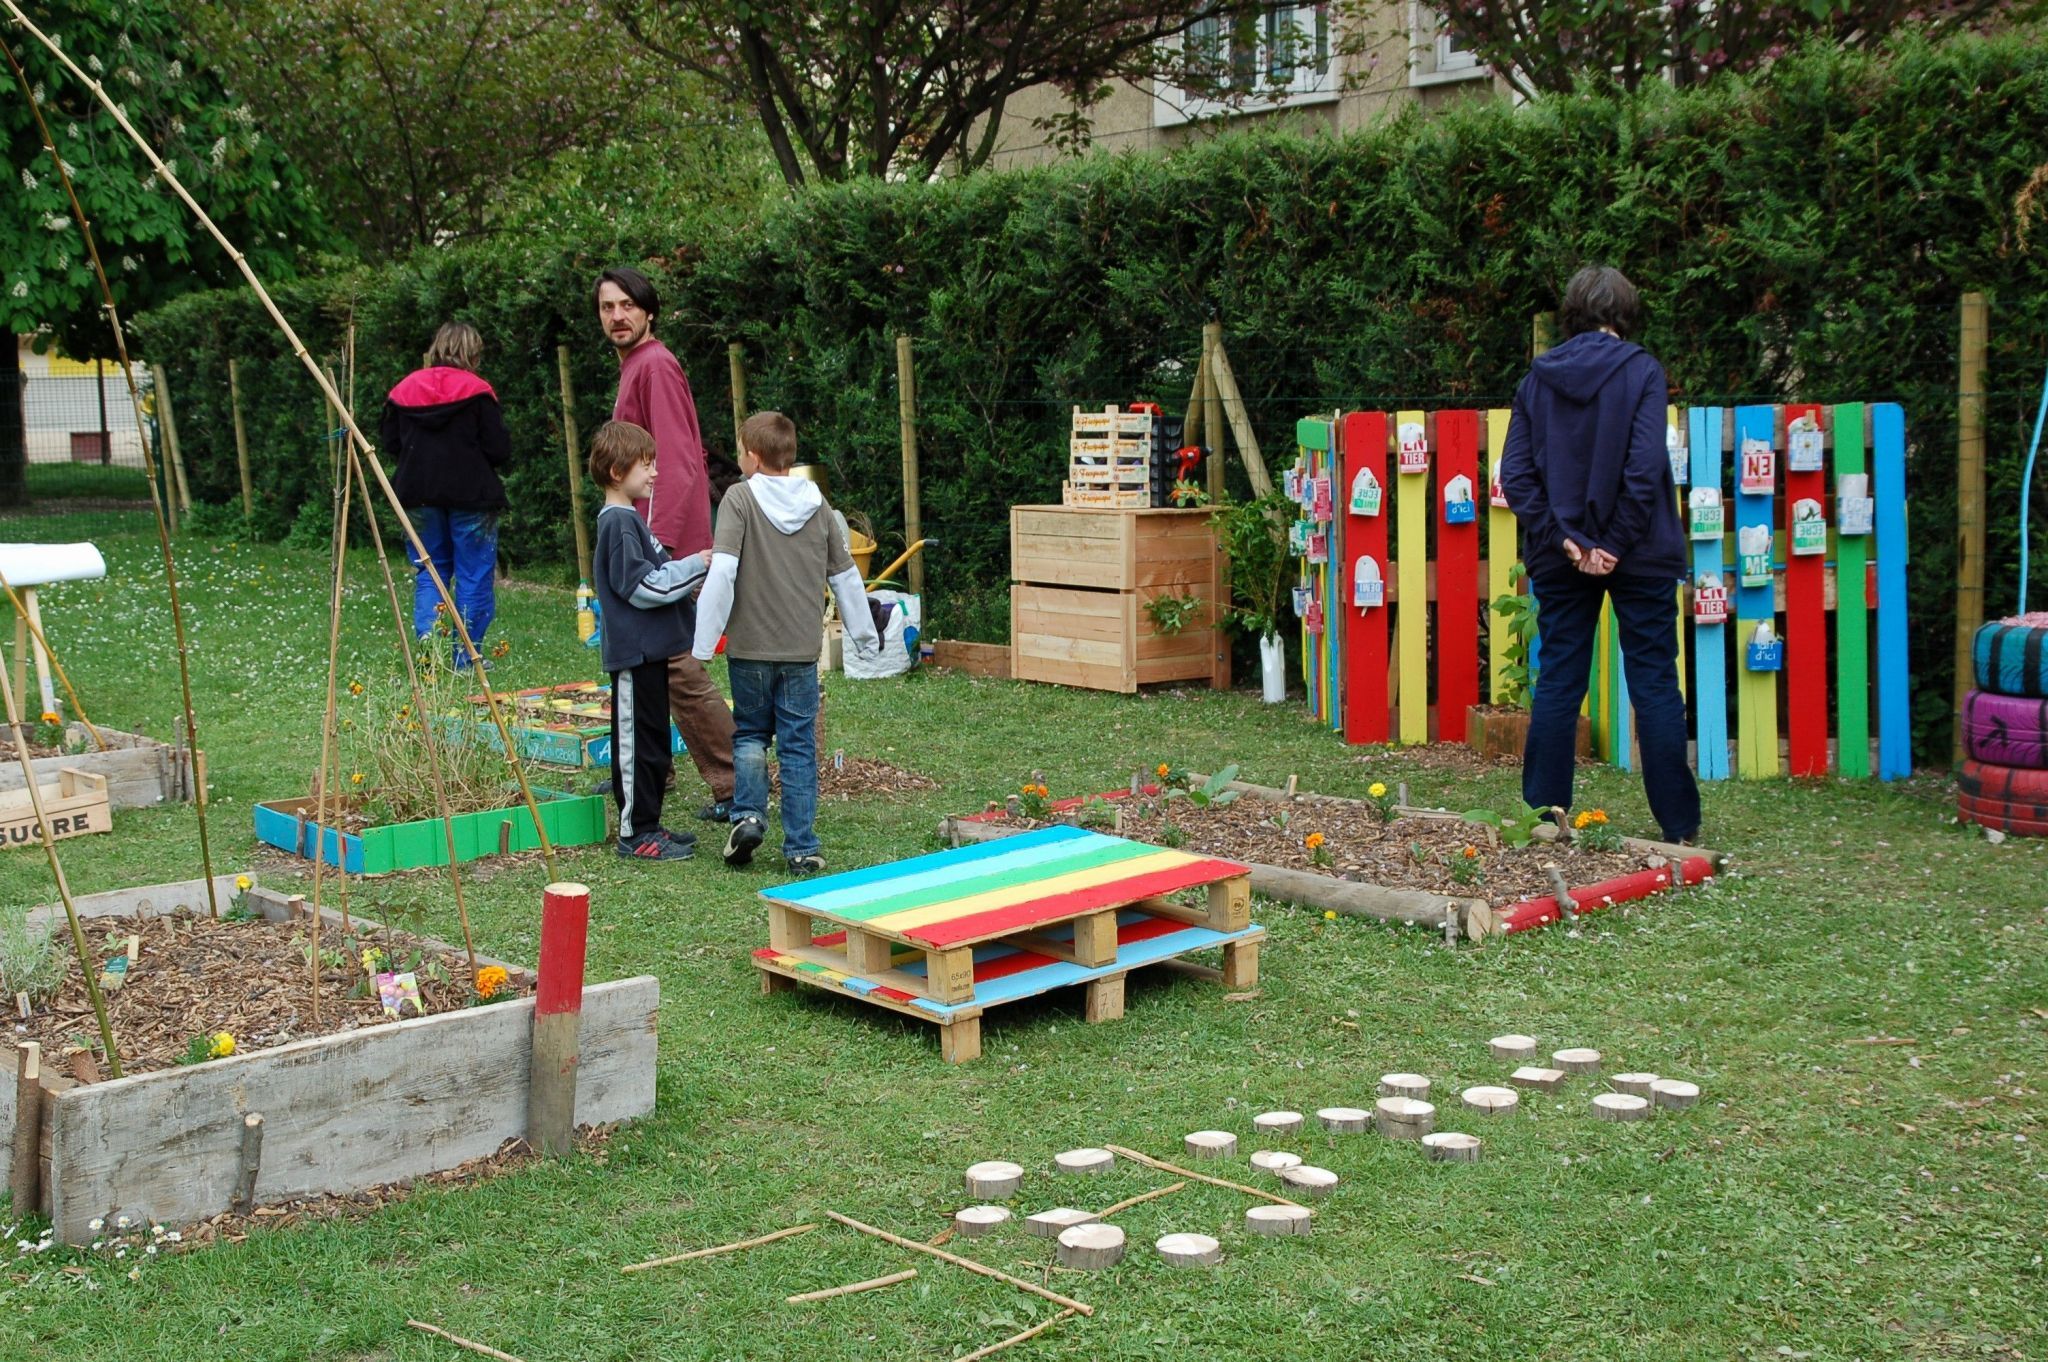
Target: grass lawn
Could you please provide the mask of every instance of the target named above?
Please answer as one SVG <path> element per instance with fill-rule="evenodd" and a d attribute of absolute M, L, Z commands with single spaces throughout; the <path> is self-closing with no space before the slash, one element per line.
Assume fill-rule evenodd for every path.
<path fill-rule="evenodd" d="M 531 1166 L 476 1187 L 423 1191 L 372 1216 L 255 1234 L 242 1244 L 133 1262 L 54 1249 L 0 1266 L 0 1358 L 449 1360 L 462 1354 L 402 1324 L 424 1318 L 533 1362 L 608 1359 L 951 1358 L 1046 1317 L 1044 1301 L 835 1228 L 748 1253 L 622 1277 L 619 1265 L 842 1212 L 920 1238 L 946 1225 L 968 1162 L 1008 1157 L 1032 1169 L 1017 1207 L 1100 1206 L 1168 1180 L 1127 1166 L 1077 1188 L 1039 1170 L 1070 1146 L 1116 1142 L 1174 1159 L 1186 1131 L 1232 1128 L 1251 1151 L 1251 1115 L 1267 1108 L 1369 1103 L 1378 1074 L 1409 1069 L 1435 1078 L 1448 1129 L 1458 1086 L 1500 1078 L 1484 1042 L 1507 1029 L 1605 1050 L 1611 1066 L 1697 1079 L 1701 1105 L 1643 1126 L 1593 1121 L 1583 1081 L 1488 1126 L 1483 1163 L 1432 1166 L 1411 1145 L 1311 1134 L 1298 1147 L 1345 1178 L 1305 1240 L 1245 1237 L 1238 1195 L 1198 1186 L 1120 1215 L 1133 1252 L 1114 1272 L 1049 1280 L 1098 1307 L 1017 1349 L 1018 1359 L 2020 1358 L 2048 1356 L 2043 1080 L 2048 1074 L 2048 855 L 2039 843 L 1990 844 L 1948 822 L 1939 782 L 1720 784 L 1707 789 L 1707 840 L 1737 854 L 1736 870 L 1702 893 L 1451 954 L 1429 935 L 1255 901 L 1270 936 L 1259 997 L 1231 1004 L 1199 981 L 1137 976 L 1121 1023 L 1082 1026 L 1078 992 L 992 1012 L 980 1063 L 943 1066 L 935 1029 L 809 992 L 761 997 L 746 952 L 765 941 L 761 872 L 622 864 L 607 847 L 562 856 L 561 872 L 593 886 L 592 978 L 655 972 L 663 984 L 659 1108 L 592 1159 Z M 1422 756 L 1347 748 L 1291 705 L 1196 691 L 1123 698 L 931 673 L 893 682 L 828 685 L 830 748 L 882 757 L 942 781 L 939 793 L 824 806 L 820 829 L 836 869 L 929 851 L 941 813 L 974 809 L 1041 767 L 1058 794 L 1119 785 L 1138 764 L 1241 762 L 1248 779 L 1354 794 L 1375 778 L 1412 780 L 1418 800 L 1458 807 L 1510 799 L 1515 772 L 1452 779 Z M 251 856 L 250 802 L 304 792 L 316 757 L 325 650 L 324 564 L 308 553 L 193 539 L 181 548 L 220 870 Z M 98 720 L 168 734 L 177 680 L 152 540 L 103 535 L 111 577 L 45 592 L 45 622 Z M 115 833 L 60 845 L 80 893 L 197 875 L 196 827 L 189 808 L 119 814 Z M 566 592 L 515 587 L 501 593 L 499 682 L 527 685 L 591 675 Z M 469 880 L 479 947 L 504 958 L 534 958 L 543 868 L 529 863 Z M 352 563 L 343 678 L 375 678 L 395 667 L 386 603 L 367 559 Z M 425 872 L 361 884 L 360 911 L 420 910 L 437 935 L 458 939 L 445 875 Z M 1605 769 L 1584 773 L 1581 794 L 1629 832 L 1651 832 L 1637 780 Z M 1173 1229 L 1221 1234 L 1228 1260 L 1211 1273 L 1168 1271 L 1148 1245 Z M 966 1246 L 971 1256 L 1040 1280 L 1049 1245 L 1015 1230 Z M 53 897 L 39 852 L 0 860 L 0 901 L 32 904 Z M 910 1266 L 921 1275 L 889 1292 L 792 1307 L 782 1297 Z"/>

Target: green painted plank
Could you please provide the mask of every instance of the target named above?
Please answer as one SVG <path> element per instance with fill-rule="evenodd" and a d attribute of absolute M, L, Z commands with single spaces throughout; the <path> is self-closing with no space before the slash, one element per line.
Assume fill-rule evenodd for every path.
<path fill-rule="evenodd" d="M 1302 418 L 1297 421 L 1297 443 L 1310 449 L 1328 451 L 1333 447 L 1333 423 L 1315 418 Z"/>
<path fill-rule="evenodd" d="M 1871 773 L 1869 747 L 1869 648 L 1867 590 L 1869 536 L 1837 536 L 1836 577 L 1838 773 L 1844 777 L 1867 778 Z M 1842 475 L 1867 474 L 1864 403 L 1839 404 L 1833 408 L 1834 458 L 1838 495 Z M 1839 525 L 1839 498 L 1833 519 Z"/>

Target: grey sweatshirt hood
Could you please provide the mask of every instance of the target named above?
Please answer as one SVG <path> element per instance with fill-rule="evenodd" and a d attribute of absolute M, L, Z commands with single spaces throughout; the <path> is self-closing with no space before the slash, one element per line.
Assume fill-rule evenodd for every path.
<path fill-rule="evenodd" d="M 747 486 L 764 515 L 784 535 L 794 534 L 803 528 L 823 505 L 823 497 L 816 484 L 806 479 L 789 476 L 771 476 L 758 473 L 747 479 Z"/>

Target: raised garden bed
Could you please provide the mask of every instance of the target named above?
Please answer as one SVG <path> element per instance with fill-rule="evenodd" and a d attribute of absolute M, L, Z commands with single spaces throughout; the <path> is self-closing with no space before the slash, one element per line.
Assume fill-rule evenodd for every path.
<path fill-rule="evenodd" d="M 85 727 L 75 722 L 67 726 L 63 750 L 39 749 L 45 754 L 33 757 L 31 764 L 40 779 L 52 779 L 58 770 L 66 767 L 105 776 L 110 807 L 115 810 L 153 806 L 168 800 L 179 801 L 191 798 L 193 787 L 191 752 L 187 748 L 175 747 L 142 735 L 101 727 L 98 731 L 109 747 L 99 751 Z M 11 758 L 0 770 L 0 793 L 23 788 L 22 772 Z"/>
<path fill-rule="evenodd" d="M 260 1204 L 353 1193 L 489 1157 L 526 1132 L 532 1022 L 531 971 L 478 957 L 506 971 L 510 1000 L 469 1007 L 462 951 L 354 917 L 354 935 L 438 961 L 452 983 L 421 973 L 429 1015 L 386 1021 L 375 998 L 349 998 L 355 975 L 342 963 L 324 972 L 320 1024 L 310 1021 L 303 936 L 311 925 L 302 901 L 253 886 L 243 900 L 261 922 L 209 921 L 205 883 L 197 880 L 79 898 L 76 903 L 90 942 L 142 936 L 136 970 L 109 1002 L 127 1073 L 121 1079 L 87 1082 L 56 1074 L 98 1034 L 75 977 L 27 1024 L 46 1044 L 41 1139 L 41 1206 L 66 1244 L 90 1244 L 93 1220 L 123 1214 L 142 1222 L 182 1226 L 228 1208 L 242 1167 L 244 1117 L 260 1113 L 264 1131 L 253 1199 Z M 584 989 L 576 1111 L 578 1123 L 599 1124 L 645 1116 L 654 1104 L 658 979 L 641 976 Z M 236 1035 L 235 1053 L 199 1064 L 175 1064 L 189 1037 L 223 1030 Z M 0 1130 L 13 1130 L 17 1095 L 12 1082 L 0 1082 Z M 342 942 L 340 913 L 323 909 L 323 941 Z M 31 925 L 62 924 L 61 906 L 33 911 Z M 234 877 L 221 875 L 214 884 L 224 906 L 237 895 Z M 0 1172 L 12 1172 L 8 1142 L 0 1140 Z M 0 1062 L 15 1070 L 12 1043 L 0 1047 Z"/>
<path fill-rule="evenodd" d="M 310 797 L 266 802 L 254 805 L 255 834 L 262 842 L 312 861 L 318 837 L 322 861 L 352 873 L 375 874 L 448 864 L 447 837 L 439 818 L 377 826 L 364 823 L 362 801 L 330 801 L 328 827 L 316 823 L 319 800 Z M 542 843 L 533 818 L 521 801 L 503 807 L 453 815 L 456 860 L 465 862 L 491 855 L 537 849 Z M 605 796 L 535 790 L 541 822 L 552 844 L 561 848 L 602 842 L 608 833 Z"/>

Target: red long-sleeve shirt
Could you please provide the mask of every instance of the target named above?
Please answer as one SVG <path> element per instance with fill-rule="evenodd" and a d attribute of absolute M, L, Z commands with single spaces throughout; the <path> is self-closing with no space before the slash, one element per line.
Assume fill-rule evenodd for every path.
<path fill-rule="evenodd" d="M 650 497 L 634 504 L 658 541 L 674 556 L 684 556 L 712 546 L 712 523 L 704 450 L 691 387 L 678 361 L 662 342 L 651 337 L 623 356 L 613 419 L 639 424 L 653 435 L 657 448 L 657 480 Z"/>

